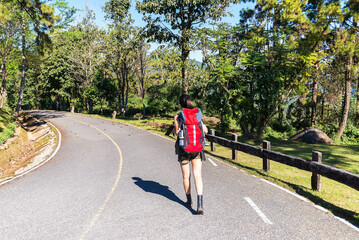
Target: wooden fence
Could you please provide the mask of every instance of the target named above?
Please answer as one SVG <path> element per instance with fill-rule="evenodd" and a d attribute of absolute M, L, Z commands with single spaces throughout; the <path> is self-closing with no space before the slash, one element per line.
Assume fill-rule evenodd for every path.
<path fill-rule="evenodd" d="M 313 190 L 320 191 L 320 176 L 324 176 L 353 188 L 359 191 L 359 175 L 333 167 L 321 163 L 322 156 L 321 152 L 312 151 L 312 160 L 308 160 L 283 154 L 270 150 L 270 142 L 266 141 L 263 142 L 263 148 L 258 147 L 236 141 L 238 136 L 234 135 L 234 140 L 230 140 L 221 137 L 215 136 L 215 132 L 211 128 L 210 134 L 206 134 L 206 138 L 210 143 L 211 151 L 215 151 L 215 143 L 232 149 L 232 159 L 236 159 L 237 157 L 236 151 L 240 151 L 263 159 L 263 169 L 266 171 L 270 171 L 270 160 L 274 161 L 304 170 L 312 172 L 311 184 Z"/>

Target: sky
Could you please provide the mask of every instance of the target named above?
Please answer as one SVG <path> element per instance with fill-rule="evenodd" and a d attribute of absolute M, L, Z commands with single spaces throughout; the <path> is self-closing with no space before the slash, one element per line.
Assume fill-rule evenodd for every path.
<path fill-rule="evenodd" d="M 96 16 L 96 24 L 101 28 L 106 29 L 108 23 L 105 19 L 105 14 L 102 9 L 105 4 L 106 0 L 67 0 L 70 7 L 74 7 L 80 10 L 76 13 L 75 24 L 81 21 L 85 14 L 86 4 L 89 10 L 93 10 Z M 232 13 L 234 17 L 226 17 L 222 19 L 223 22 L 227 22 L 233 25 L 237 24 L 239 21 L 239 11 L 243 8 L 248 6 L 248 4 L 236 4 L 228 7 L 228 12 Z M 132 17 L 135 21 L 134 25 L 141 27 L 145 25 L 145 23 L 142 19 L 142 14 L 138 13 L 135 8 L 135 1 L 133 0 L 132 5 L 130 11 Z M 198 61 L 202 61 L 202 55 L 200 51 L 192 51 L 190 57 L 191 59 L 195 59 Z M 158 45 L 157 43 L 152 43 L 150 51 L 154 50 Z"/>

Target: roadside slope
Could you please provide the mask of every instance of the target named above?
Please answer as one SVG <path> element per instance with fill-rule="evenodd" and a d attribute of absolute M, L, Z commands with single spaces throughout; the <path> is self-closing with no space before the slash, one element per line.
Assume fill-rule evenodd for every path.
<path fill-rule="evenodd" d="M 52 125 L 43 120 L 38 119 L 27 113 L 22 113 L 17 119 L 19 125 L 14 136 L 10 138 L 0 146 L 0 184 L 7 182 L 15 177 L 23 174 L 35 168 L 39 165 L 48 160 L 53 153 L 59 146 L 61 142 L 61 133 Z"/>

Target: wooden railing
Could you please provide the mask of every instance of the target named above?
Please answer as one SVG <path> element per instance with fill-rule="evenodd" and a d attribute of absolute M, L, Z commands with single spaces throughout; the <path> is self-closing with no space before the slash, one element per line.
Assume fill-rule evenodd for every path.
<path fill-rule="evenodd" d="M 215 136 L 215 131 L 211 129 L 210 134 L 206 134 L 206 138 L 210 143 L 211 151 L 215 151 L 215 143 L 228 148 L 232 149 L 232 159 L 237 159 L 236 151 L 240 151 L 263 159 L 263 170 L 270 171 L 270 160 L 274 161 L 300 169 L 312 172 L 311 184 L 313 190 L 320 191 L 320 176 L 324 176 L 353 188 L 359 191 L 359 175 L 333 167 L 321 163 L 322 156 L 321 152 L 313 151 L 312 154 L 312 160 L 308 160 L 283 154 L 270 150 L 270 142 L 266 141 L 263 142 L 263 148 L 258 147 L 236 141 L 238 140 L 234 133 L 234 140 L 229 140 L 222 137 Z"/>

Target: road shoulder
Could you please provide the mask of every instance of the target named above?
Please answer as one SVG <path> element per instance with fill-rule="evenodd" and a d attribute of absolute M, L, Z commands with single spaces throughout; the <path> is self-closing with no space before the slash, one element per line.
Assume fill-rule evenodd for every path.
<path fill-rule="evenodd" d="M 22 113 L 18 119 L 19 125 L 15 136 L 0 146 L 0 186 L 19 177 L 37 168 L 47 162 L 55 155 L 61 144 L 61 133 L 54 125 L 44 120 L 27 113 Z"/>

